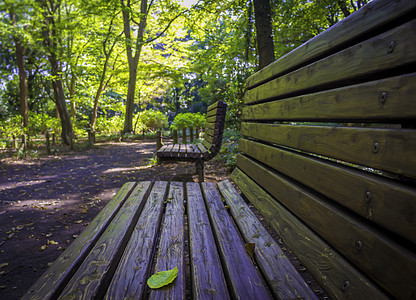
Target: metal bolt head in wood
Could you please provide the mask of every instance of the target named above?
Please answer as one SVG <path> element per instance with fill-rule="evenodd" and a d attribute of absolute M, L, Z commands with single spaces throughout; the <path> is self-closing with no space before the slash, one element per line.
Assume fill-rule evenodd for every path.
<path fill-rule="evenodd" d="M 350 287 L 350 282 L 348 281 L 344 281 L 344 282 L 341 288 L 344 292 L 345 291 Z"/>
<path fill-rule="evenodd" d="M 379 102 L 380 104 L 384 104 L 386 102 L 388 95 L 388 93 L 384 91 L 380 93 L 379 98 Z"/>
<path fill-rule="evenodd" d="M 374 142 L 372 151 L 374 152 L 372 153 L 376 153 L 380 150 L 379 149 L 380 146 L 378 142 Z"/>
<path fill-rule="evenodd" d="M 394 41 L 393 41 L 389 43 L 387 51 L 388 54 L 393 52 L 396 46 L 396 42 Z"/>
<path fill-rule="evenodd" d="M 362 248 L 362 243 L 359 239 L 357 242 L 356 240 L 355 247 L 359 250 L 363 249 Z"/>

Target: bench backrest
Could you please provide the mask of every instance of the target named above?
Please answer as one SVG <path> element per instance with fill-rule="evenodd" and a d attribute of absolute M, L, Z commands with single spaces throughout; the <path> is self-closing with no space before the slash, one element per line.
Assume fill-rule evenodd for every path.
<path fill-rule="evenodd" d="M 325 289 L 331 297 L 381 299 L 385 293 L 396 298 L 409 299 L 416 296 L 416 129 L 416 0 L 393 1 L 387 0 L 375 0 L 355 13 L 249 78 L 247 85 L 241 132 L 244 138 L 240 141 L 236 169 L 231 176 L 234 181 Z"/>
<path fill-rule="evenodd" d="M 206 118 L 206 122 L 203 139 L 201 143 L 204 149 L 208 150 L 207 153 L 206 159 L 210 159 L 214 157 L 219 151 L 221 147 L 224 128 L 227 104 L 222 101 L 218 101 L 208 107 L 207 112 Z"/>

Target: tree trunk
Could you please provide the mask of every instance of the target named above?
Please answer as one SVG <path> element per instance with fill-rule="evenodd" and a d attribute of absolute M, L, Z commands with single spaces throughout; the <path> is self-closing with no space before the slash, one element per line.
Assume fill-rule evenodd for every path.
<path fill-rule="evenodd" d="M 59 4 L 52 0 L 50 1 L 41 1 L 42 8 L 45 8 L 44 16 L 45 20 L 45 27 L 43 32 L 44 40 L 44 45 L 49 52 L 48 54 L 48 58 L 51 68 L 52 82 L 52 86 L 54 94 L 55 103 L 58 110 L 61 121 L 62 132 L 61 135 L 64 144 L 68 145 L 72 148 L 73 144 L 72 143 L 73 132 L 71 120 L 66 103 L 62 80 L 61 71 L 57 57 L 58 48 L 56 42 L 58 35 L 56 27 L 54 15 L 59 8 Z M 46 13 L 46 11 L 52 12 L 52 14 Z"/>
<path fill-rule="evenodd" d="M 274 51 L 274 46 L 272 32 L 272 24 L 270 3 L 269 0 L 254 0 L 255 23 L 257 34 L 257 45 L 259 57 L 259 69 L 261 69 L 273 62 L 275 60 Z"/>
<path fill-rule="evenodd" d="M 13 37 L 15 43 L 16 51 L 16 57 L 19 75 L 20 108 L 20 112 L 22 117 L 22 126 L 27 128 L 28 124 L 28 95 L 27 78 L 27 74 L 25 69 L 24 54 L 25 50 L 19 40 L 17 36 Z M 14 13 L 11 8 L 9 15 L 12 22 L 15 27 L 16 25 L 16 17 Z"/>
<path fill-rule="evenodd" d="M 128 61 L 129 69 L 129 79 L 127 96 L 126 103 L 126 110 L 124 126 L 124 133 L 133 132 L 133 112 L 135 93 L 137 72 L 137 68 L 143 43 L 144 29 L 145 31 L 148 9 L 147 4 L 147 0 L 141 0 L 141 14 L 139 26 L 135 43 L 135 51 L 133 56 L 130 22 L 130 15 L 129 11 L 131 10 L 130 1 L 127 1 L 126 5 L 124 0 L 120 0 L 122 5 L 123 13 L 124 29 L 124 33 L 126 40 L 126 49 Z"/>

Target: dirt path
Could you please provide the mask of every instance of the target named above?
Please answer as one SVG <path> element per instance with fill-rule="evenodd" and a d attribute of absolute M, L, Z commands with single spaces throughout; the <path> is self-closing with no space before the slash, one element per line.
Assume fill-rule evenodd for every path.
<path fill-rule="evenodd" d="M 153 142 L 115 143 L 100 144 L 95 148 L 63 156 L 51 156 L 29 161 L 2 160 L 0 164 L 0 299 L 19 299 L 48 267 L 89 223 L 108 202 L 120 187 L 127 181 L 152 180 L 163 180 L 196 181 L 194 165 L 185 163 L 156 166 L 148 165 L 155 148 L 155 143 Z M 228 177 L 227 169 L 218 162 L 213 161 L 206 164 L 206 181 L 219 181 Z"/>

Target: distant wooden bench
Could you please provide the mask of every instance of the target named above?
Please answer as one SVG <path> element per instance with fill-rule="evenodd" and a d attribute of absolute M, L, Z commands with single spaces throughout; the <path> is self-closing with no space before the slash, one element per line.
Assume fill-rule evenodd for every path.
<path fill-rule="evenodd" d="M 204 132 L 204 136 L 201 143 L 195 144 L 171 144 L 162 146 L 157 152 L 157 158 L 160 163 L 165 162 L 180 161 L 195 162 L 196 166 L 196 169 L 200 182 L 204 182 L 204 162 L 209 160 L 216 156 L 221 147 L 224 127 L 227 104 L 221 101 L 219 101 L 208 107 L 207 111 L 206 124 Z"/>
<path fill-rule="evenodd" d="M 243 138 L 239 143 L 237 167 L 230 177 L 243 193 L 240 197 L 229 181 L 220 182 L 217 187 L 212 183 L 147 182 L 127 183 L 91 223 L 25 295 L 23 299 L 80 298 L 165 298 L 182 299 L 186 297 L 186 288 L 191 290 L 193 299 L 205 298 L 282 299 L 295 298 L 316 299 L 316 296 L 248 206 L 246 200 L 254 205 L 266 223 L 273 229 L 332 299 L 414 299 L 416 295 L 416 135 L 416 46 L 416 2 L 412 0 L 375 0 L 346 19 L 251 77 L 248 81 L 242 127 Z M 146 280 L 155 272 L 175 268 L 179 270 L 177 279 L 166 288 L 151 290 L 146 287 Z M 245 252 L 247 244 L 254 244 L 254 260 Z M 189 246 L 189 260 L 185 256 Z"/>

